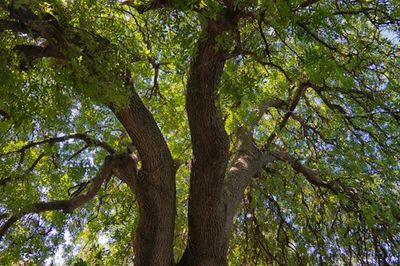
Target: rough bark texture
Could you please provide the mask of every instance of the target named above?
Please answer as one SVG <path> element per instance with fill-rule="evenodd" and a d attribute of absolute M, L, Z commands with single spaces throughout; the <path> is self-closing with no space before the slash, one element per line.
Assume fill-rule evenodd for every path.
<path fill-rule="evenodd" d="M 173 160 L 166 143 L 154 119 L 150 113 L 146 108 L 136 93 L 132 93 L 131 101 L 128 107 L 114 111 L 117 117 L 126 129 L 132 141 L 137 148 L 142 162 L 142 167 L 139 173 L 135 176 L 136 180 L 131 185 L 135 190 L 139 206 L 139 222 L 135 237 L 135 265 L 173 265 L 173 246 L 175 214 L 176 210 L 175 201 L 175 175 L 176 171 Z"/>
<path fill-rule="evenodd" d="M 198 43 L 197 55 L 192 62 L 187 88 L 186 104 L 193 149 L 193 160 L 191 172 L 188 214 L 189 228 L 189 237 L 187 247 L 179 265 L 226 265 L 227 246 L 224 240 L 226 209 L 222 201 L 223 184 L 229 156 L 229 142 L 220 113 L 216 105 L 217 97 L 217 86 L 220 80 L 226 59 L 225 53 L 218 47 L 216 39 L 222 33 L 229 30 L 233 27 L 233 22 L 227 11 L 223 11 L 216 21 L 211 21 L 205 31 L 206 37 Z"/>
<path fill-rule="evenodd" d="M 236 148 L 236 153 L 232 160 L 232 164 L 226 175 L 223 198 L 226 209 L 225 230 L 224 241 L 226 245 L 226 249 L 228 249 L 229 241 L 233 224 L 233 219 L 244 195 L 245 188 L 249 185 L 250 179 L 260 172 L 263 167 L 269 163 L 273 162 L 276 159 L 267 152 L 261 152 L 253 142 L 251 134 L 242 128 L 239 128 L 237 135 Z"/>
<path fill-rule="evenodd" d="M 228 53 L 218 46 L 218 40 L 222 35 L 235 29 L 240 15 L 235 9 L 232 1 L 227 0 L 223 9 L 214 20 L 210 20 L 197 44 L 197 51 L 192 62 L 187 86 L 186 107 L 191 135 L 193 152 L 188 213 L 189 236 L 186 249 L 178 265 L 227 265 L 227 257 L 230 234 L 235 213 L 240 203 L 243 193 L 251 178 L 271 159 L 267 154 L 260 151 L 252 144 L 251 135 L 243 131 L 238 134 L 237 150 L 228 171 L 229 153 L 229 141 L 220 112 L 217 107 L 217 89 Z M 131 91 L 129 105 L 119 108 L 110 103 L 111 109 L 127 131 L 141 158 L 141 169 L 137 170 L 137 158 L 132 154 L 117 154 L 112 148 L 101 142 L 94 142 L 81 134 L 50 139 L 46 141 L 62 141 L 68 138 L 76 138 L 103 148 L 113 156 L 113 167 L 107 173 L 107 177 L 113 173 L 128 185 L 137 197 L 139 208 L 139 222 L 135 235 L 135 265 L 174 265 L 173 249 L 175 214 L 176 214 L 175 181 L 176 167 L 163 136 L 152 115 L 135 92 Z M 67 60 L 70 54 L 75 54 L 77 50 L 89 59 L 92 55 L 84 49 L 74 49 L 82 45 L 82 41 L 75 29 L 68 29 L 72 34 L 63 34 L 67 31 L 48 13 L 49 20 L 37 15 L 25 6 L 15 9 L 10 5 L 10 19 L 0 21 L 0 31 L 9 30 L 20 33 L 31 34 L 48 40 L 47 46 L 21 45 L 15 47 L 21 56 L 21 69 L 29 67 L 34 60 L 45 57 Z M 79 201 L 61 201 L 34 206 L 33 212 L 52 210 L 70 211 L 94 197 L 103 182 L 93 183 L 94 189 L 79 197 Z M 168 6 L 172 1 L 152 1 L 145 5 L 135 6 L 140 13 Z M 10 218 L 3 228 L 4 232 L 24 214 Z M 99 36 L 96 40 L 100 51 L 108 43 Z M 1 111 L 2 119 L 8 119 L 8 114 Z M 126 1 L 125 4 L 132 5 L 134 1 Z M 66 36 L 72 36 L 67 41 Z"/>

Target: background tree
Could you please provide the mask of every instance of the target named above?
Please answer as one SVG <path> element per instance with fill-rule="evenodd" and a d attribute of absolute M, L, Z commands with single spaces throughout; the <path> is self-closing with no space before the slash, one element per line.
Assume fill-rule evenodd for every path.
<path fill-rule="evenodd" d="M 148 1 L 76 0 L 8 0 L 0 2 L 0 143 L 0 240 L 0 263 L 7 266 L 22 259 L 40 265 L 57 250 L 63 250 L 68 263 L 116 265 L 133 263 L 140 265 L 305 265 L 323 264 L 393 265 L 399 263 L 400 219 L 399 169 L 400 111 L 398 43 L 400 7 L 398 1 L 297 0 L 283 1 L 226 1 L 203 0 L 199 1 L 161 0 Z"/>

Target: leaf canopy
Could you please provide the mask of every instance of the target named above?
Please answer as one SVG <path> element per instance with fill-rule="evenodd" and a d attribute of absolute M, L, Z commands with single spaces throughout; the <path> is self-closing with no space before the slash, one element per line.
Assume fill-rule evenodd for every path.
<path fill-rule="evenodd" d="M 235 30 L 223 33 L 217 37 L 218 49 L 226 51 L 227 60 L 218 90 L 218 105 L 231 141 L 231 154 L 236 153 L 237 131 L 243 128 L 252 132 L 255 145 L 275 156 L 275 160 L 259 171 L 247 189 L 235 220 L 228 261 L 233 265 L 312 265 L 324 262 L 330 265 L 343 264 L 399 264 L 400 220 L 400 148 L 399 26 L 400 6 L 398 1 L 271 1 L 237 1 L 234 5 L 243 12 Z M 178 260 L 186 246 L 191 143 L 185 107 L 186 84 L 192 59 L 196 53 L 196 43 L 203 38 L 202 30 L 224 7 L 220 0 L 168 1 L 168 5 L 156 6 L 157 1 L 69 0 L 7 0 L 0 4 L 0 227 L 5 225 L 9 215 L 29 210 L 33 203 L 69 199 L 79 186 L 93 179 L 110 150 L 104 143 L 121 153 L 131 141 L 125 129 L 110 110 L 110 106 L 117 110 L 127 107 L 130 90 L 135 90 L 157 121 L 174 159 L 182 163 L 176 175 L 177 201 L 174 253 Z M 23 259 L 33 264 L 42 264 L 57 252 L 63 251 L 63 260 L 74 265 L 91 265 L 99 261 L 105 265 L 121 265 L 130 261 L 133 252 L 131 235 L 138 222 L 138 211 L 135 196 L 126 184 L 113 176 L 98 192 L 97 197 L 72 213 L 50 212 L 25 214 L 7 233 L 0 244 L 0 264 L 8 266 Z M 86 138 L 67 137 L 77 133 L 85 134 Z"/>

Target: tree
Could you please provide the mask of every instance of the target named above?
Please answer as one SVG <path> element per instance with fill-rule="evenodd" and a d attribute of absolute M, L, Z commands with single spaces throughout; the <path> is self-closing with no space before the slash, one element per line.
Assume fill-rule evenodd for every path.
<path fill-rule="evenodd" d="M 298 0 L 282 1 L 203 0 L 199 1 L 161 0 L 146 1 L 80 0 L 8 0 L 0 2 L 0 119 L 0 173 L 0 260 L 2 265 L 9 265 L 21 260 L 41 264 L 60 247 L 69 263 L 77 265 L 93 264 L 180 265 L 305 265 L 323 264 L 392 265 L 399 263 L 400 222 L 400 126 L 400 111 L 398 43 L 400 7 L 397 1 Z"/>

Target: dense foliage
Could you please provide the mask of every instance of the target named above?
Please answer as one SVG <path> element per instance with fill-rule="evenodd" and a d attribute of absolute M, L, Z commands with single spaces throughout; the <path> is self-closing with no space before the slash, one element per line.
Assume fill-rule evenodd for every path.
<path fill-rule="evenodd" d="M 146 159 L 137 143 L 146 143 L 147 139 L 134 139 L 119 114 L 129 106 L 131 94 L 138 95 L 153 117 L 162 133 L 178 169 L 176 175 L 176 213 L 173 252 L 177 263 L 187 246 L 189 228 L 187 224 L 190 173 L 193 165 L 191 133 L 194 127 L 188 122 L 185 104 L 189 78 L 196 75 L 192 64 L 207 65 L 201 61 L 201 43 L 209 40 L 214 26 L 223 28 L 215 37 L 215 47 L 224 57 L 223 72 L 217 80 L 214 98 L 228 136 L 230 157 L 226 172 L 226 179 L 236 168 L 243 148 L 264 157 L 240 194 L 241 202 L 235 216 L 229 248 L 228 262 L 232 265 L 340 265 L 394 265 L 400 263 L 400 142 L 399 33 L 400 1 L 331 0 L 191 1 L 173 0 L 169 1 L 61 0 L 4 0 L 0 5 L 0 265 L 9 265 L 23 260 L 38 266 L 53 259 L 56 253 L 69 263 L 76 265 L 118 265 L 133 263 L 135 252 L 133 234 L 138 225 L 139 213 L 135 191 L 127 181 L 115 174 L 104 179 L 90 199 L 80 202 L 82 195 L 89 195 L 96 183 L 96 175 L 106 168 L 107 156 L 125 153 L 132 141 L 138 146 L 140 168 Z M 44 207 L 44 202 L 78 199 L 75 207 Z M 224 24 L 234 17 L 236 22 L 225 28 Z"/>

